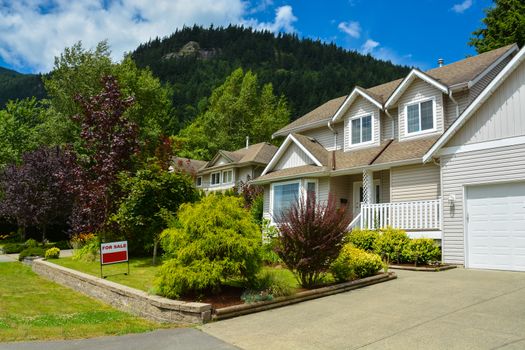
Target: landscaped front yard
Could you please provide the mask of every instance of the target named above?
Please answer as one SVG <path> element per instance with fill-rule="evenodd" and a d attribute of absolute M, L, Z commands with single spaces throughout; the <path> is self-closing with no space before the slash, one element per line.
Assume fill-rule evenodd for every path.
<path fill-rule="evenodd" d="M 100 302 L 41 278 L 32 272 L 30 268 L 19 263 L 0 263 L 0 274 L 1 278 L 0 289 L 0 342 L 7 341 L 84 338 L 107 335 L 115 335 L 144 332 L 165 326 L 116 310 Z"/>

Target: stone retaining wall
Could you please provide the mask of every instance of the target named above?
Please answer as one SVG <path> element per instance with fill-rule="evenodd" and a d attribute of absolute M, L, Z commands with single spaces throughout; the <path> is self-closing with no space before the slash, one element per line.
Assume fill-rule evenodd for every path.
<path fill-rule="evenodd" d="M 212 308 L 210 304 L 172 300 L 158 296 L 148 294 L 142 291 L 96 277 L 64 267 L 39 259 L 32 262 L 32 269 L 36 273 L 59 284 L 63 285 L 107 303 L 118 309 L 158 322 L 193 324 L 201 324 L 210 320 Z"/>

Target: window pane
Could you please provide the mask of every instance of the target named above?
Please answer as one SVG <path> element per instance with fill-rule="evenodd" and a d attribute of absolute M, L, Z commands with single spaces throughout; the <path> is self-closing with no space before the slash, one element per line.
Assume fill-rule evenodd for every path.
<path fill-rule="evenodd" d="M 361 119 L 355 119 L 351 121 L 351 130 L 352 128 L 351 143 L 353 144 L 360 143 L 361 141 L 361 136 L 360 138 L 361 133 L 361 129 L 360 125 Z"/>
<path fill-rule="evenodd" d="M 419 122 L 419 106 L 420 105 L 417 104 L 413 105 L 409 105 L 407 108 L 407 125 L 408 133 L 420 131 Z"/>
<path fill-rule="evenodd" d="M 308 182 L 307 185 L 307 194 L 308 196 L 313 195 L 315 196 L 316 194 L 316 183 L 314 182 Z"/>
<path fill-rule="evenodd" d="M 372 118 L 371 116 L 368 116 L 361 118 L 362 132 L 362 140 L 360 141 L 364 142 L 371 141 L 372 139 Z"/>
<path fill-rule="evenodd" d="M 289 208 L 296 200 L 298 196 L 299 192 L 299 183 L 291 183 L 293 184 L 279 185 L 274 185 L 273 202 L 273 211 L 274 221 L 279 221 L 283 212 Z"/>
<path fill-rule="evenodd" d="M 202 177 L 198 177 L 197 180 L 197 186 L 201 186 L 202 184 Z"/>
<path fill-rule="evenodd" d="M 421 103 L 421 130 L 433 129 L 433 101 L 431 100 L 432 101 L 428 101 Z"/>

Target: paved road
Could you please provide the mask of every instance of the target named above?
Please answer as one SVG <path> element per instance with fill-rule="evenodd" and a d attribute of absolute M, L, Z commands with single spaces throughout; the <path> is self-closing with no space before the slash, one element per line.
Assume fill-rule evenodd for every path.
<path fill-rule="evenodd" d="M 17 261 L 17 259 L 12 257 L 13 256 L 2 254 L 0 254 L 0 263 L 3 262 L 10 262 Z"/>
<path fill-rule="evenodd" d="M 173 329 L 158 330 L 150 333 L 134 334 L 115 337 L 105 337 L 83 340 L 13 343 L 8 343 L 0 344 L 0 350 L 91 350 L 95 349 L 106 350 L 172 350 L 234 350 L 238 348 L 228 344 L 214 337 L 193 328 L 179 328 Z"/>
<path fill-rule="evenodd" d="M 525 349 L 525 273 L 456 269 L 437 273 L 400 271 L 396 280 L 353 291 L 282 308 L 205 325 L 201 328 L 206 332 L 243 349 L 445 349 Z"/>

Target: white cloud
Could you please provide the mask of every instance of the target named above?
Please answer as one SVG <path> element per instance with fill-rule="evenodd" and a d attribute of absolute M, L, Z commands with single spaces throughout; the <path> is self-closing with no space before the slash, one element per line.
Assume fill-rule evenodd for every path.
<path fill-rule="evenodd" d="M 380 43 L 371 39 L 367 39 L 365 43 L 363 44 L 361 48 L 361 52 L 365 54 L 371 53 L 374 49 L 380 45 Z"/>
<path fill-rule="evenodd" d="M 166 36 L 185 25 L 199 24 L 204 26 L 213 25 L 243 24 L 276 32 L 280 31 L 291 32 L 296 31 L 293 25 L 297 20 L 290 5 L 277 8 L 274 22 L 261 23 L 254 19 L 246 18 L 250 14 L 249 3 L 243 0 L 158 0 L 153 3 L 141 0 L 98 1 L 88 0 L 32 0 L 6 1 L 0 0 L 0 57 L 8 64 L 16 68 L 28 68 L 35 72 L 46 72 L 52 68 L 53 58 L 61 53 L 66 46 L 70 46 L 81 40 L 85 47 L 93 47 L 102 40 L 108 39 L 115 59 L 121 59 L 124 52 L 128 52 L 152 38 Z M 264 0 L 258 5 L 271 6 L 272 1 Z"/>
<path fill-rule="evenodd" d="M 453 11 L 457 13 L 462 13 L 471 7 L 473 3 L 473 0 L 464 0 L 463 2 L 453 5 L 452 10 Z"/>
<path fill-rule="evenodd" d="M 361 27 L 359 23 L 360 22 L 353 21 L 349 21 L 351 22 L 343 22 L 339 23 L 338 28 L 340 30 L 345 33 L 354 38 L 359 38 L 361 34 Z"/>
<path fill-rule="evenodd" d="M 274 5 L 273 0 L 260 0 L 257 4 L 250 9 L 249 12 L 252 14 L 266 11 L 266 10 L 272 6 Z"/>

